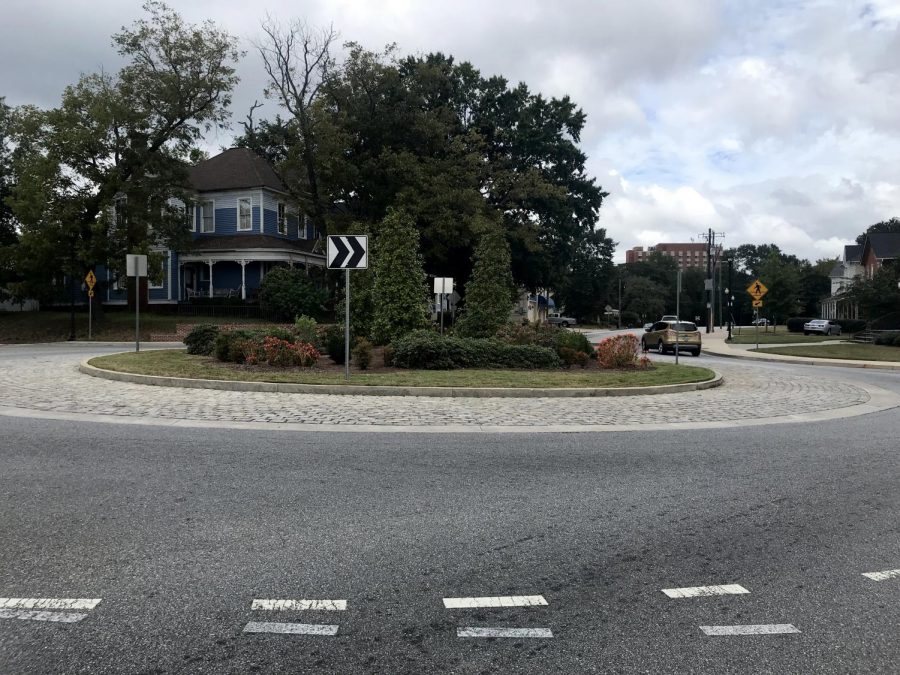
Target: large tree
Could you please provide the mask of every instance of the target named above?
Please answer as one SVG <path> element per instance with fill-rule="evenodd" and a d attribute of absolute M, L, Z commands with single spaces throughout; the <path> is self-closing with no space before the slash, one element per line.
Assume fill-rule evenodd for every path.
<path fill-rule="evenodd" d="M 227 123 L 231 91 L 237 81 L 234 65 L 240 55 L 234 47 L 236 39 L 207 22 L 200 25 L 187 25 L 179 15 L 161 2 L 151 1 L 143 5 L 148 16 L 113 36 L 113 43 L 127 63 L 118 73 L 90 73 L 65 90 L 59 107 L 48 111 L 26 106 L 17 111 L 14 141 L 20 151 L 15 168 L 18 179 L 11 203 L 22 230 L 17 263 L 36 294 L 46 291 L 49 272 L 62 271 L 77 279 L 97 263 L 106 263 L 116 271 L 123 267 L 126 252 L 146 252 L 155 244 L 178 247 L 189 237 L 184 207 L 174 207 L 170 199 L 178 196 L 186 204 L 186 166 L 198 156 L 195 147 L 204 132 Z"/>
<path fill-rule="evenodd" d="M 605 230 L 599 228 L 584 238 L 576 248 L 570 268 L 558 288 L 555 298 L 565 309 L 567 314 L 572 314 L 581 321 L 596 320 L 603 315 L 608 299 L 608 293 L 613 277 L 613 266 L 612 259 L 614 244 L 606 235 Z"/>
<path fill-rule="evenodd" d="M 864 244 L 868 234 L 879 233 L 900 233 L 900 219 L 895 217 L 888 220 L 876 223 L 868 227 L 865 232 L 857 236 L 856 240 L 857 244 L 862 245 Z"/>
<path fill-rule="evenodd" d="M 5 300 L 9 294 L 8 284 L 14 279 L 13 253 L 15 244 L 18 240 L 13 213 L 7 201 L 11 196 L 14 183 L 12 172 L 12 153 L 9 142 L 11 119 L 11 109 L 5 103 L 4 97 L 0 97 L 0 301 Z"/>

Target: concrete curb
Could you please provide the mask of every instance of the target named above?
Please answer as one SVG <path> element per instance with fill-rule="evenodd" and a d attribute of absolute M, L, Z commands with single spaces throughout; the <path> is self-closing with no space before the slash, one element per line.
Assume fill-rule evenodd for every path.
<path fill-rule="evenodd" d="M 83 359 L 79 365 L 79 372 L 90 376 L 117 381 L 144 385 L 234 391 L 338 395 L 455 397 L 478 398 L 498 397 L 515 398 L 545 398 L 627 396 L 678 393 L 710 389 L 724 384 L 724 377 L 719 373 L 712 379 L 701 382 L 643 387 L 595 388 L 474 388 L 452 387 L 410 387 L 347 385 L 310 385 L 304 384 L 211 380 L 145 375 L 121 372 L 98 368 L 89 364 L 89 359 Z"/>
<path fill-rule="evenodd" d="M 764 356 L 758 356 L 762 351 L 750 354 L 716 349 L 710 349 L 707 345 L 705 349 L 706 353 L 727 358 L 745 359 L 743 360 L 798 365 L 839 367 L 893 371 L 900 370 L 900 363 L 861 361 L 853 361 L 833 359 L 818 359 L 802 357 L 793 357 L 778 355 Z M 776 356 L 781 356 L 781 358 L 772 358 Z"/>

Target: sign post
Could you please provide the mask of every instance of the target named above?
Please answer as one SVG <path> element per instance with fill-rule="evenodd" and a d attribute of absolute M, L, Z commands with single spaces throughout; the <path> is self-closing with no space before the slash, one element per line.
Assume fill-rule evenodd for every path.
<path fill-rule="evenodd" d="M 763 305 L 762 298 L 767 294 L 769 290 L 758 278 L 747 287 L 747 292 L 753 299 L 752 305 L 755 311 L 755 319 L 756 349 L 759 350 L 759 341 L 758 337 L 759 331 L 759 310 Z"/>
<path fill-rule="evenodd" d="M 141 295 L 140 290 L 140 279 L 147 276 L 147 255 L 127 254 L 126 259 L 126 272 L 127 276 L 133 276 L 135 280 L 135 303 L 136 315 L 135 332 L 136 352 L 140 352 L 140 345 L 139 330 L 140 322 L 139 320 Z"/>
<path fill-rule="evenodd" d="M 444 328 L 444 308 L 445 296 L 453 293 L 454 282 L 453 278 L 447 277 L 436 277 L 434 280 L 434 293 L 439 296 L 440 318 L 440 332 L 443 336 Z"/>
<path fill-rule="evenodd" d="M 89 309 L 89 328 L 88 337 L 90 341 L 92 338 L 92 301 L 94 294 L 94 288 L 96 281 L 96 277 L 93 271 L 89 270 L 85 278 L 85 282 L 88 287 Z"/>
<path fill-rule="evenodd" d="M 368 239 L 366 235 L 329 235 L 327 239 L 327 269 L 345 269 L 345 343 L 344 347 L 345 365 L 345 378 L 348 382 L 350 378 L 349 364 L 350 360 L 350 269 L 368 269 Z"/>

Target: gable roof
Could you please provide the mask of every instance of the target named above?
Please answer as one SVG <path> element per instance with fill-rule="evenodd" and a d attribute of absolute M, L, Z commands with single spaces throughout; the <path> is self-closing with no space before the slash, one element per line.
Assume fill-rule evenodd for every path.
<path fill-rule="evenodd" d="M 900 258 L 900 233 L 872 233 L 867 236 L 865 247 L 866 245 L 867 250 L 870 246 L 878 259 L 891 259 Z"/>
<path fill-rule="evenodd" d="M 269 163 L 248 148 L 231 148 L 192 167 L 189 171 L 189 178 L 192 187 L 199 192 L 266 187 L 281 192 L 287 191 Z"/>
<path fill-rule="evenodd" d="M 846 245 L 844 248 L 844 262 L 861 263 L 863 251 L 863 245 Z"/>

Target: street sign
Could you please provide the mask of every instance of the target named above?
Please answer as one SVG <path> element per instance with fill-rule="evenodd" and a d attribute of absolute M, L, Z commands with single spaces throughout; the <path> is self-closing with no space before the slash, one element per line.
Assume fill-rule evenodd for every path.
<path fill-rule="evenodd" d="M 89 289 L 88 292 L 88 297 L 90 298 L 94 297 L 94 291 L 93 289 Z"/>
<path fill-rule="evenodd" d="M 763 307 L 763 301 L 761 300 L 756 300 L 756 299 L 752 301 L 752 307 L 756 308 L 760 308 Z"/>
<path fill-rule="evenodd" d="M 89 271 L 85 278 L 85 282 L 90 290 L 92 290 L 96 283 L 96 277 L 93 271 Z"/>
<path fill-rule="evenodd" d="M 327 268 L 332 269 L 368 269 L 368 244 L 366 235 L 329 235 L 327 243 Z"/>
<path fill-rule="evenodd" d="M 747 287 L 747 292 L 756 300 L 760 300 L 768 292 L 768 288 L 759 280 L 757 279 Z"/>
<path fill-rule="evenodd" d="M 434 282 L 434 294 L 449 294 L 453 292 L 454 288 L 454 280 L 450 277 L 435 277 Z"/>
<path fill-rule="evenodd" d="M 127 276 L 142 277 L 147 277 L 147 255 L 130 254 L 126 254 L 126 272 Z"/>

